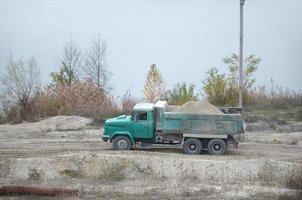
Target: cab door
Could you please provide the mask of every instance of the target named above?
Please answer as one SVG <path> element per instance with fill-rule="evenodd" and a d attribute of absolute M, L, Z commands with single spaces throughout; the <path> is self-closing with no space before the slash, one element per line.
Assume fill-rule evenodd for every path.
<path fill-rule="evenodd" d="M 134 127 L 135 137 L 138 138 L 153 138 L 153 122 L 154 124 L 153 116 L 153 112 L 151 111 L 136 111 L 135 116 L 135 123 Z"/>

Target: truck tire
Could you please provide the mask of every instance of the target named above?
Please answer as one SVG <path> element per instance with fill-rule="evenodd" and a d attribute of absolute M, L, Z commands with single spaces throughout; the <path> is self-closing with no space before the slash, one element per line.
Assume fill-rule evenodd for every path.
<path fill-rule="evenodd" d="M 222 155 L 226 152 L 227 146 L 225 140 L 221 139 L 211 139 L 208 144 L 208 152 L 212 155 Z"/>
<path fill-rule="evenodd" d="M 201 143 L 200 139 L 194 138 L 189 138 L 185 140 L 183 146 L 183 150 L 185 154 L 193 155 L 200 154 L 202 150 L 202 141 Z"/>
<path fill-rule="evenodd" d="M 129 150 L 133 147 L 132 146 L 131 142 L 127 136 L 116 136 L 115 138 L 114 136 L 113 143 L 113 149 L 116 150 Z"/>

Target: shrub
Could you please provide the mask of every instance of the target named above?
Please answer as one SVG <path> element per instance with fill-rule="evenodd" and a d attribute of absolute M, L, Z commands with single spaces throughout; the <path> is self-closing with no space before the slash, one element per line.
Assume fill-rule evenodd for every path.
<path fill-rule="evenodd" d="M 134 106 L 134 105 L 140 100 L 132 96 L 129 90 L 122 96 L 121 101 L 122 110 L 123 114 L 131 114 L 132 110 Z"/>
<path fill-rule="evenodd" d="M 168 100 L 169 104 L 174 105 L 181 105 L 189 101 L 195 101 L 198 99 L 197 95 L 194 94 L 195 85 L 193 84 L 188 85 L 184 82 L 185 83 L 177 83 L 172 90 L 168 90 L 166 95 Z"/>
<path fill-rule="evenodd" d="M 104 94 L 101 90 L 92 83 L 92 81 L 87 80 L 82 82 L 78 80 L 73 82 L 68 87 L 59 85 L 52 88 L 52 87 L 46 89 L 43 95 L 39 96 L 38 107 L 42 116 L 65 115 L 79 115 L 93 118 L 97 120 L 101 120 L 107 117 L 109 117 L 119 112 L 116 101 L 112 96 Z"/>
<path fill-rule="evenodd" d="M 36 121 L 42 118 L 57 115 L 79 115 L 92 118 L 96 121 L 100 121 L 106 118 L 117 114 L 121 112 L 118 108 L 115 98 L 109 94 L 105 94 L 89 80 L 83 81 L 77 80 L 72 82 L 70 86 L 56 85 L 57 86 L 48 87 L 36 94 L 28 104 L 26 112 L 26 121 Z M 3 106 L 3 115 L 1 118 L 1 122 L 6 123 L 8 122 L 13 123 L 19 123 L 24 120 L 21 115 L 19 104 L 14 104 L 16 105 Z"/>
<path fill-rule="evenodd" d="M 29 180 L 38 181 L 41 179 L 41 176 L 39 172 L 35 169 L 30 169 L 29 178 Z"/>
<path fill-rule="evenodd" d="M 81 178 L 83 176 L 81 172 L 81 171 L 69 169 L 64 169 L 66 170 L 59 171 L 60 174 L 65 175 L 72 178 Z"/>
<path fill-rule="evenodd" d="M 298 121 L 302 121 L 302 109 L 299 109 L 296 113 L 296 120 Z"/>
<path fill-rule="evenodd" d="M 263 110 L 263 109 L 267 110 L 278 109 L 287 109 L 291 107 L 295 107 L 302 106 L 302 93 L 296 91 L 285 89 L 284 90 L 282 86 L 277 85 L 273 85 L 271 89 L 267 91 L 266 87 L 262 86 L 263 87 L 254 88 L 248 91 L 248 95 L 250 99 L 250 101 L 245 105 L 249 109 L 258 109 Z"/>
<path fill-rule="evenodd" d="M 123 163 L 121 163 L 110 167 L 110 168 L 107 169 L 105 173 L 100 175 L 99 178 L 100 181 L 103 182 L 118 182 L 123 180 L 127 177 L 126 176 L 125 170 L 127 166 Z"/>

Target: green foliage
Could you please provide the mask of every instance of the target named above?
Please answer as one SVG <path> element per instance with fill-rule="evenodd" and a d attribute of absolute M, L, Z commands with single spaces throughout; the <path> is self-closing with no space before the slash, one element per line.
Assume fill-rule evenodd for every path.
<path fill-rule="evenodd" d="M 76 70 L 80 68 L 81 66 L 81 58 L 82 58 L 80 49 L 78 49 L 75 43 L 71 40 L 70 40 L 64 44 L 63 49 L 63 50 L 60 61 L 61 64 L 59 72 L 53 72 L 49 75 L 52 77 L 52 85 L 70 86 L 71 84 L 76 78 L 77 77 Z"/>
<path fill-rule="evenodd" d="M 219 72 L 217 68 L 212 68 L 208 71 L 206 80 L 202 82 L 203 84 L 203 89 L 207 96 L 209 102 L 215 105 L 220 106 L 237 106 L 238 102 L 238 98 L 239 92 L 238 82 L 239 66 L 238 67 L 239 60 L 239 56 L 233 53 L 231 56 L 223 59 L 224 64 L 226 64 L 228 69 L 228 73 L 226 77 L 226 75 Z M 249 91 L 255 83 L 255 79 L 251 77 L 257 69 L 260 62 L 260 58 L 259 58 L 254 55 L 250 55 L 244 60 L 243 73 L 243 87 L 244 85 L 243 97 L 244 105 L 249 104 L 252 100 L 249 95 Z"/>
<path fill-rule="evenodd" d="M 67 169 L 60 171 L 60 174 L 65 175 L 72 178 L 81 178 L 83 176 L 81 172 L 77 170 Z"/>
<path fill-rule="evenodd" d="M 178 83 L 171 92 L 170 90 L 169 93 L 169 104 L 176 105 L 181 105 L 187 102 L 188 101 L 192 100 L 196 101 L 198 99 L 197 95 L 194 94 L 195 85 L 193 84 L 188 85 L 188 87 L 186 83 Z"/>
<path fill-rule="evenodd" d="M 63 62 L 61 68 L 59 72 L 51 72 L 50 77 L 51 75 L 52 80 L 52 84 L 54 85 L 69 86 L 70 86 L 73 80 L 75 80 L 76 77 L 74 71 L 72 70 Z"/>
<path fill-rule="evenodd" d="M 255 82 L 255 79 L 253 78 L 252 77 L 254 73 L 257 69 L 261 59 L 257 57 L 254 55 L 249 55 L 243 62 L 243 84 L 245 89 L 248 89 L 252 87 Z M 238 83 L 237 83 L 239 71 L 239 56 L 233 53 L 230 57 L 227 57 L 223 59 L 223 63 L 227 65 L 229 71 L 229 75 L 228 80 L 229 78 L 229 84 L 230 84 L 234 87 L 238 87 Z"/>
<path fill-rule="evenodd" d="M 243 104 L 245 109 L 276 110 L 285 109 L 302 106 L 302 94 L 293 90 L 285 89 L 271 80 L 271 87 L 268 91 L 265 86 L 258 87 L 254 87 L 255 80 L 253 76 L 261 60 L 254 55 L 250 55 L 244 60 L 243 77 L 244 90 L 243 91 Z M 210 103 L 219 106 L 237 106 L 239 93 L 238 81 L 239 67 L 238 68 L 239 58 L 236 54 L 232 54 L 231 56 L 223 59 L 223 61 L 227 66 L 228 72 L 227 74 L 219 73 L 218 69 L 212 68 L 208 71 L 206 80 L 202 82 L 204 91 Z"/>
<path fill-rule="evenodd" d="M 207 73 L 207 78 L 204 82 L 203 80 L 203 89 L 205 92 L 207 96 L 209 102 L 213 104 L 218 106 L 225 105 L 227 102 L 226 90 L 227 85 L 227 81 L 224 74 L 221 74 L 219 73 L 217 68 L 211 68 Z"/>

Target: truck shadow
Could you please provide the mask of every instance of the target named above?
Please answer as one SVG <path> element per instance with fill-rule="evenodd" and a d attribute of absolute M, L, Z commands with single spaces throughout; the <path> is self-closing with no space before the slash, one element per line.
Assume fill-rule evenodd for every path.
<path fill-rule="evenodd" d="M 182 149 L 178 147 L 149 147 L 147 148 L 141 147 L 137 148 L 134 151 L 152 152 L 168 153 L 175 153 L 180 154 L 178 153 L 183 153 Z"/>
<path fill-rule="evenodd" d="M 152 152 L 156 153 L 156 152 L 160 153 L 177 154 L 185 155 L 181 147 L 148 147 L 150 148 L 139 147 L 132 151 L 141 152 Z M 220 156 L 228 156 L 239 155 L 241 154 L 234 150 L 230 150 L 232 151 L 228 151 L 223 155 Z M 209 154 L 207 150 L 206 149 L 202 150 L 201 154 L 200 155 L 214 156 L 215 158 L 215 155 L 213 155 Z M 186 155 L 189 156 L 191 155 Z"/>

